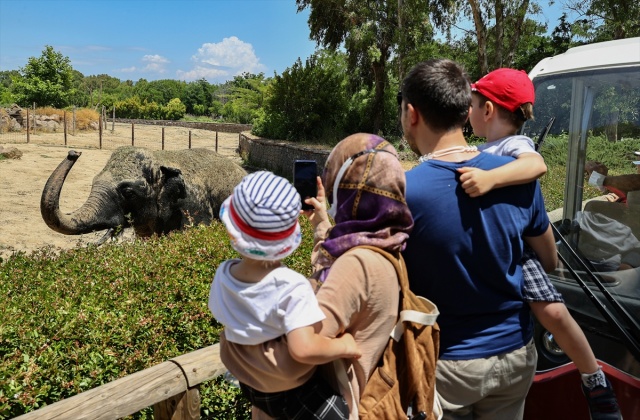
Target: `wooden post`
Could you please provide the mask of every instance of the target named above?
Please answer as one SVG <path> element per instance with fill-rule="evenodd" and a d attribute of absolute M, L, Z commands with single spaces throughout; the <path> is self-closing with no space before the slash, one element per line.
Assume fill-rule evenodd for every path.
<path fill-rule="evenodd" d="M 102 143 L 103 125 L 103 116 L 101 113 L 99 116 L 99 149 L 102 149 Z"/>
<path fill-rule="evenodd" d="M 113 105 L 112 118 L 112 134 L 115 130 L 115 105 Z"/>
<path fill-rule="evenodd" d="M 198 386 L 197 386 L 172 397 L 153 406 L 154 415 L 154 419 L 161 420 L 195 420 L 200 419 L 200 395 Z"/>
<path fill-rule="evenodd" d="M 76 134 L 76 108 L 74 104 L 73 108 L 72 125 L 72 132 L 75 137 Z"/>
<path fill-rule="evenodd" d="M 189 137 L 188 148 L 191 149 L 192 139 L 192 133 L 190 129 L 189 132 Z"/>
<path fill-rule="evenodd" d="M 162 146 L 161 150 L 164 150 L 165 148 L 165 127 L 162 127 Z"/>
<path fill-rule="evenodd" d="M 131 145 L 134 146 L 134 134 L 135 130 L 134 127 L 134 123 L 132 123 L 131 126 Z"/>
<path fill-rule="evenodd" d="M 36 132 L 36 104 L 37 103 L 33 102 L 33 125 L 32 130 L 33 128 L 33 133 L 35 136 Z"/>
<path fill-rule="evenodd" d="M 64 145 L 67 146 L 67 126 L 66 115 L 66 111 L 63 111 L 63 115 L 64 133 Z"/>
<path fill-rule="evenodd" d="M 27 112 L 26 121 L 27 140 L 27 143 L 31 142 L 30 141 L 30 120 L 29 122 L 30 117 L 29 113 L 29 109 L 27 107 L 26 112 Z"/>
<path fill-rule="evenodd" d="M 218 151 L 218 131 L 216 131 L 215 140 L 215 150 L 217 154 Z"/>

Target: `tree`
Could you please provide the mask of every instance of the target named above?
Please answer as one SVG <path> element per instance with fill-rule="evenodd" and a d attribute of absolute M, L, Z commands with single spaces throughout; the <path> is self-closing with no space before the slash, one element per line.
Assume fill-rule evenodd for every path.
<path fill-rule="evenodd" d="M 531 25 L 525 25 L 527 14 L 537 14 L 540 10 L 538 4 L 529 0 L 458 0 L 456 7 L 449 10 L 449 15 L 446 21 L 446 29 L 449 35 L 451 28 L 455 27 L 461 19 L 470 19 L 473 23 L 473 30 L 469 31 L 475 38 L 477 46 L 476 51 L 478 67 L 482 75 L 487 73 L 491 70 L 502 67 L 513 67 L 515 60 L 515 55 L 522 38 L 529 35 L 526 31 L 527 26 L 531 29 Z M 458 9 L 463 12 L 458 14 Z"/>
<path fill-rule="evenodd" d="M 14 102 L 14 95 L 12 94 L 13 84 L 13 79 L 20 76 L 19 72 L 16 70 L 12 70 L 10 71 L 0 71 L 0 105 L 11 105 L 12 102 Z"/>
<path fill-rule="evenodd" d="M 386 0 L 374 1 L 356 0 L 347 2 L 338 0 L 296 0 L 299 12 L 309 8 L 310 12 L 309 18 L 310 36 L 319 45 L 334 51 L 341 47 L 345 48 L 348 58 L 349 73 L 352 77 L 351 93 L 355 93 L 364 88 L 373 88 L 374 96 L 366 125 L 368 130 L 377 133 L 383 127 L 386 106 L 385 91 L 388 86 L 388 63 L 396 53 L 401 56 L 421 42 L 430 39 L 432 31 L 428 14 L 440 10 L 427 0 Z M 403 71 L 403 61 L 399 60 L 398 72 Z M 448 0 L 437 0 L 443 2 Z"/>
<path fill-rule="evenodd" d="M 39 106 L 50 106 L 62 108 L 71 104 L 70 100 L 75 92 L 73 85 L 73 70 L 69 58 L 56 51 L 52 47 L 47 45 L 39 58 L 30 57 L 26 66 L 20 69 L 20 76 L 13 79 L 15 96 L 19 105 L 28 106 L 35 102 Z"/>
<path fill-rule="evenodd" d="M 271 80 L 265 79 L 263 72 L 257 75 L 245 72 L 240 76 L 235 76 L 233 80 L 229 84 L 229 88 L 226 97 L 227 101 L 222 108 L 222 116 L 228 121 L 246 124 L 251 124 L 258 115 L 258 111 L 262 108 L 266 91 Z"/>
<path fill-rule="evenodd" d="M 334 141 L 343 137 L 344 118 L 348 112 L 346 86 L 346 64 L 340 67 L 340 60 L 332 60 L 332 54 L 318 53 L 308 58 L 304 65 L 299 58 L 292 67 L 288 68 L 280 75 L 276 75 L 267 92 L 263 116 L 253 125 L 253 133 L 264 137 L 297 141 L 314 141 L 331 139 Z"/>
<path fill-rule="evenodd" d="M 206 115 L 213 102 L 213 88 L 206 79 L 202 78 L 196 81 L 187 83 L 183 93 L 182 101 L 186 107 L 186 112 L 195 115 Z"/>
<path fill-rule="evenodd" d="M 566 0 L 564 4 L 566 8 L 580 15 L 575 24 L 575 31 L 589 42 L 595 42 L 640 36 L 640 3 L 636 0 Z"/>
<path fill-rule="evenodd" d="M 150 82 L 145 79 L 140 79 L 135 85 L 134 90 L 134 94 L 140 98 L 144 102 L 155 102 L 161 105 L 167 105 L 171 99 L 183 97 L 186 85 L 186 82 L 175 80 L 167 79 L 151 81 Z"/>

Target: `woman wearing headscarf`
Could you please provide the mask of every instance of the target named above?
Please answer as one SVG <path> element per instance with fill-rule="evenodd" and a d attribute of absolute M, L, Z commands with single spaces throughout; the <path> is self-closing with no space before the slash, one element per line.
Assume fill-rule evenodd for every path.
<path fill-rule="evenodd" d="M 345 138 L 331 152 L 318 187 L 318 197 L 306 200 L 315 210 L 305 212 L 314 228 L 314 247 L 311 258 L 314 269 L 312 280 L 316 285 L 318 302 L 326 317 L 322 324 L 321 334 L 333 338 L 347 332 L 352 334 L 363 355 L 357 360 L 339 360 L 343 364 L 331 368 L 323 367 L 323 372 L 330 377 L 335 368 L 347 373 L 349 387 L 340 389 L 349 405 L 352 418 L 357 418 L 357 407 L 360 396 L 387 343 L 398 316 L 399 293 L 398 278 L 392 263 L 375 250 L 356 247 L 365 245 L 377 247 L 397 256 L 403 249 L 414 222 L 405 200 L 405 174 L 393 146 L 380 137 L 370 134 L 358 133 Z M 277 392 L 305 382 L 316 373 L 317 367 L 298 363 L 289 356 L 283 337 L 255 346 L 235 346 L 231 343 L 221 347 L 221 359 L 228 368 L 239 373 L 237 379 L 262 392 Z M 252 418 L 270 418 L 254 408 Z M 328 213 L 333 217 L 336 225 L 331 225 Z M 327 213 L 325 197 L 331 206 Z M 287 418 L 285 408 L 283 418 Z M 221 342 L 225 340 L 222 333 Z"/>

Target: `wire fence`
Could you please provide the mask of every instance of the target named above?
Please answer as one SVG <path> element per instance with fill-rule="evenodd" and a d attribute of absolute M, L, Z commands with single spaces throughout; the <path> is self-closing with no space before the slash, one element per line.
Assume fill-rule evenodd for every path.
<path fill-rule="evenodd" d="M 169 127 L 136 123 L 120 123 L 108 121 L 97 129 L 77 130 L 73 131 L 67 128 L 68 124 L 62 124 L 58 130 L 50 131 L 40 128 L 17 131 L 0 132 L 0 143 L 23 144 L 28 143 L 63 146 L 78 148 L 92 148 L 112 150 L 122 146 L 135 146 L 158 150 L 175 150 L 191 148 L 205 148 L 212 149 L 221 154 L 231 156 L 236 154 L 239 141 L 239 134 L 224 132 L 173 126 Z"/>

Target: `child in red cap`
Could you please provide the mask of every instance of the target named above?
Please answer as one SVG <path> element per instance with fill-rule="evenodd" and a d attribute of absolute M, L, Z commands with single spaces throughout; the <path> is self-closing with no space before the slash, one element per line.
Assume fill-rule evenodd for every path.
<path fill-rule="evenodd" d="M 490 171 L 469 167 L 459 169 L 461 186 L 472 197 L 480 196 L 495 188 L 531 182 L 546 173 L 547 168 L 541 155 L 535 151 L 533 141 L 528 137 L 516 134 L 526 120 L 533 118 L 534 87 L 526 72 L 507 68 L 501 68 L 491 72 L 472 85 L 472 109 L 469 119 L 475 135 L 486 138 L 487 142 L 477 148 L 482 151 L 494 154 L 515 157 L 515 161 Z M 571 359 L 581 373 L 583 391 L 588 401 L 592 419 L 621 419 L 618 404 L 611 385 L 600 368 L 584 334 L 568 311 L 561 296 L 550 281 L 533 251 L 526 249 L 523 258 L 524 298 L 530 305 L 532 311 L 542 325 L 553 334 L 554 339 Z"/>

